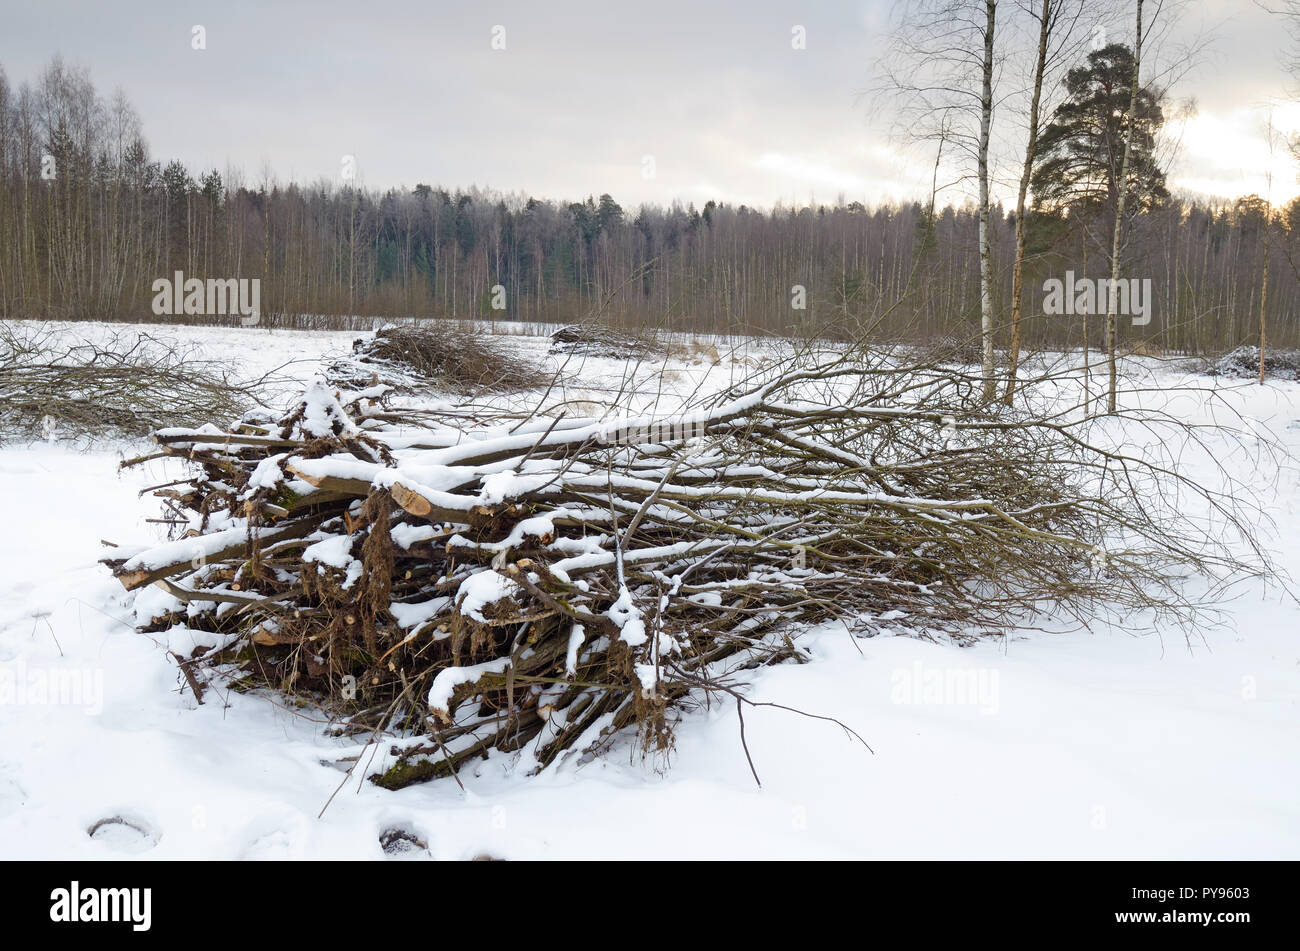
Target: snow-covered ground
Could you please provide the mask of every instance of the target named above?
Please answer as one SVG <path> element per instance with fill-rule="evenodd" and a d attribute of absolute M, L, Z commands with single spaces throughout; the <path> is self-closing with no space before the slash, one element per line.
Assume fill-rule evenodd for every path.
<path fill-rule="evenodd" d="M 0 858 L 385 858 L 379 839 L 389 829 L 403 829 L 428 845 L 405 854 L 439 859 L 502 858 L 1300 858 L 1300 608 L 1276 586 L 1247 585 L 1227 608 L 1233 625 L 1196 638 L 1141 636 L 1110 626 L 1072 633 L 1029 633 L 963 647 L 902 637 L 855 638 L 832 625 L 804 638 L 813 661 L 755 673 L 750 697 L 842 720 L 872 745 L 872 753 L 834 724 L 771 707 L 746 708 L 744 733 L 763 787 L 757 787 L 742 749 L 734 704 L 687 715 L 669 765 L 642 761 L 629 742 L 586 764 L 572 758 L 537 778 L 512 773 L 506 760 L 491 760 L 461 778 L 389 792 L 346 777 L 335 762 L 360 750 L 357 742 L 328 737 L 310 716 L 258 697 L 211 691 L 198 707 L 160 645 L 131 629 L 127 596 L 99 564 L 103 539 L 128 545 L 159 539 L 154 502 L 138 490 L 168 478 L 162 464 L 117 472 L 118 459 L 141 450 L 137 443 L 83 448 L 56 443 L 0 446 L 0 652 Z M 354 334 L 161 327 L 257 373 L 296 360 L 283 372 L 305 380 L 322 355 L 345 349 Z M 1300 482 L 1294 469 L 1255 471 L 1259 460 L 1226 444 L 1220 463 L 1264 486 L 1274 526 L 1266 534 L 1280 566 L 1300 578 Z M 1300 383 L 1235 384 L 1221 394 L 1300 457 Z M 681 389 L 717 386 L 746 370 L 740 359 L 682 363 L 669 375 Z M 624 367 L 596 359 L 579 374 L 593 397 L 618 387 Z M 1170 399 L 1179 383 L 1176 371 L 1145 368 L 1159 385 L 1143 398 Z M 1214 403 L 1192 396 L 1176 398 L 1188 418 L 1208 418 Z M 542 358 L 545 339 L 517 338 L 509 343 Z M 41 696 L 41 684 L 64 690 L 60 697 Z"/>

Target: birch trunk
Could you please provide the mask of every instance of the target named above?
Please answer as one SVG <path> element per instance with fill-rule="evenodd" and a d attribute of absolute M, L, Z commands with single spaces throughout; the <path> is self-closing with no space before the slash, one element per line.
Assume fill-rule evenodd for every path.
<path fill-rule="evenodd" d="M 1023 292 L 1023 271 L 1027 236 L 1025 218 L 1027 196 L 1037 144 L 1042 88 L 1046 65 L 1052 8 L 1052 0 L 1042 0 L 1039 39 L 1029 117 L 1029 134 L 1019 187 L 1016 210 L 1016 247 L 1014 267 L 1011 324 L 1011 336 L 1008 363 L 1008 375 L 1003 402 L 1008 406 L 1012 406 L 1021 345 L 1021 323 Z"/>
<path fill-rule="evenodd" d="M 1113 229 L 1111 267 L 1111 284 L 1108 290 L 1107 299 L 1106 343 L 1108 359 L 1108 387 L 1107 412 L 1113 415 L 1117 409 L 1116 316 L 1116 289 L 1120 275 L 1120 261 L 1122 224 L 1125 207 L 1130 156 L 1136 119 L 1143 32 L 1142 16 L 1143 0 L 1136 0 L 1136 28 L 1133 71 L 1131 79 L 1128 123 L 1116 201 L 1116 211 Z"/>
<path fill-rule="evenodd" d="M 993 337 L 993 320 L 991 294 L 991 267 L 989 237 L 989 175 L 988 160 L 992 107 L 993 52 L 996 12 L 996 0 L 986 0 L 986 26 L 984 32 L 984 49 L 979 143 L 978 148 L 979 208 L 978 234 L 979 238 L 981 313 L 981 326 L 983 349 L 983 398 L 991 402 L 996 396 Z"/>

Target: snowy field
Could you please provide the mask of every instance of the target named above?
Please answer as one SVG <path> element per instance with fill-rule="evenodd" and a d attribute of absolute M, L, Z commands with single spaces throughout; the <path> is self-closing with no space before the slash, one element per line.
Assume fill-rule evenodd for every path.
<path fill-rule="evenodd" d="M 97 560 L 109 552 L 100 541 L 143 545 L 160 539 L 155 502 L 138 491 L 176 476 L 161 463 L 118 473 L 118 461 L 142 451 L 144 443 L 73 445 L 57 442 L 0 445 L 0 518 L 9 542 L 0 549 L 0 676 L 19 688 L 0 698 L 0 858 L 389 858 L 379 843 L 386 831 L 402 829 L 428 845 L 403 854 L 415 858 L 1300 858 L 1300 607 L 1276 585 L 1246 584 L 1226 607 L 1232 624 L 1195 635 L 1139 636 L 1120 628 L 993 637 L 967 648 L 898 636 L 859 639 L 832 625 L 803 638 L 813 662 L 765 669 L 752 676 L 751 697 L 842 720 L 871 743 L 871 753 L 834 725 L 770 707 L 748 709 L 744 726 L 760 789 L 741 749 L 735 705 L 690 714 L 680 726 L 670 765 L 644 762 L 629 741 L 590 763 L 571 758 L 537 778 L 517 775 L 503 757 L 450 780 L 389 792 L 349 777 L 335 764 L 349 755 L 384 756 L 386 750 L 324 735 L 322 722 L 261 697 L 212 690 L 201 707 L 178 682 L 177 667 L 155 640 L 132 630 L 128 596 Z M 1300 458 L 1300 383 L 1224 384 L 1217 401 L 1177 394 L 1179 371 L 1134 362 L 1125 369 L 1144 378 L 1142 399 L 1163 401 L 1187 420 L 1235 407 Z M 324 355 L 345 351 L 355 334 L 216 328 L 159 328 L 255 374 L 278 368 L 282 377 L 306 381 Z M 1280 567 L 1300 579 L 1300 478 L 1226 441 L 1220 463 L 1271 499 L 1259 522 Z M 748 372 L 761 350 L 720 358 L 678 360 L 664 386 L 717 388 Z M 571 370 L 591 399 L 617 391 L 627 372 L 617 360 L 592 360 Z M 83 686 L 77 702 L 51 703 L 29 685 L 58 679 Z M 544 360 L 546 339 L 518 337 L 506 344 Z M 82 324 L 74 333 L 109 332 Z"/>

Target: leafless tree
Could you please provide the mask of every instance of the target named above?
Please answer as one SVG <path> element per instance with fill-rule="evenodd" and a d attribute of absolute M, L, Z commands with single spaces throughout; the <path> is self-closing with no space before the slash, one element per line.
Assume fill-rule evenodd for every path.
<path fill-rule="evenodd" d="M 1021 9 L 1037 26 L 1037 46 L 1033 65 L 1027 121 L 1025 154 L 1019 181 L 1015 216 L 1016 228 L 1016 245 L 1013 275 L 1010 344 L 1008 358 L 1008 372 L 1004 397 L 1006 405 L 1012 405 L 1022 344 L 1022 315 L 1027 228 L 1026 218 L 1028 192 L 1044 116 L 1052 113 L 1050 101 L 1047 109 L 1042 109 L 1045 83 L 1056 78 L 1062 68 L 1073 60 L 1082 45 L 1079 30 L 1087 0 L 1022 0 Z"/>
<path fill-rule="evenodd" d="M 1128 180 L 1128 173 L 1135 123 L 1130 120 L 1125 139 L 1125 145 L 1121 165 L 1112 240 L 1111 269 L 1111 292 L 1107 294 L 1106 344 L 1108 363 L 1108 383 L 1107 406 L 1108 413 L 1115 414 L 1117 406 L 1116 311 L 1118 296 L 1114 291 L 1120 279 L 1121 237 Z M 1128 113 L 1131 118 L 1136 112 L 1143 42 L 1143 0 L 1136 0 L 1136 25 L 1133 48 L 1133 72 L 1130 85 L 1130 103 Z"/>
<path fill-rule="evenodd" d="M 990 230 L 992 161 L 990 157 L 997 74 L 997 0 L 925 0 L 907 5 L 893 35 L 889 54 L 884 61 L 878 87 L 897 108 L 898 127 L 911 139 L 950 142 L 967 167 L 973 165 L 976 182 L 981 362 L 985 399 L 993 400 L 996 390 L 994 347 L 993 267 Z"/>

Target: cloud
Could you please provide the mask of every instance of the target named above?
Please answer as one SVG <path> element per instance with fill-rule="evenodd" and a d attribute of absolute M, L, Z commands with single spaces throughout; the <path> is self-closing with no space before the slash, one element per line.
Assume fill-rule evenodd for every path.
<path fill-rule="evenodd" d="M 766 171 L 771 171 L 793 180 L 795 184 L 811 186 L 824 186 L 840 190 L 857 192 L 867 188 L 867 182 L 859 175 L 841 170 L 800 156 L 791 156 L 774 153 L 765 153 L 754 162 L 754 167 Z"/>
<path fill-rule="evenodd" d="M 163 0 L 109 5 L 60 0 L 10 5 L 0 37 L 0 59 L 11 81 L 34 80 L 53 53 L 86 67 L 103 93 L 120 86 L 137 107 L 156 158 L 179 158 L 196 171 L 235 165 L 252 181 L 268 161 L 279 180 L 336 178 L 342 155 L 355 155 L 365 185 L 382 189 L 424 182 L 452 187 L 483 186 L 563 200 L 609 191 L 625 206 L 715 196 L 762 206 L 844 196 L 869 203 L 928 197 L 933 157 L 901 151 L 886 138 L 887 115 L 869 127 L 866 90 L 889 22 L 890 0 L 751 0 L 742 7 L 723 0 L 662 0 L 655 4 L 612 5 L 604 0 L 551 0 L 547 4 L 478 6 L 403 0 L 371 9 L 349 0 L 269 4 L 246 0 L 189 8 Z M 1173 93 L 1199 99 L 1203 112 L 1188 123 L 1173 180 L 1199 183 L 1218 195 L 1256 189 L 1268 165 L 1262 131 L 1264 98 L 1284 92 L 1286 77 L 1272 52 L 1285 40 L 1274 19 L 1255 8 L 1234 14 L 1216 28 L 1221 60 L 1191 72 Z M 207 51 L 190 49 L 191 26 L 197 21 L 207 28 Z M 1279 196 L 1295 178 L 1283 160 L 1273 168 Z M 1278 108 L 1288 130 L 1300 129 L 1300 107 Z M 1009 142 L 1020 134 L 1010 111 L 997 120 Z M 1007 200 L 1014 170 L 1001 172 L 994 194 Z M 806 28 L 807 49 L 791 48 L 792 26 Z M 506 49 L 491 49 L 491 30 L 505 25 Z M 655 177 L 642 176 L 644 155 L 655 156 Z M 961 201 L 967 194 L 952 188 L 940 200 Z M 1228 7 L 1214 0 L 1209 11 L 1223 18 Z"/>

